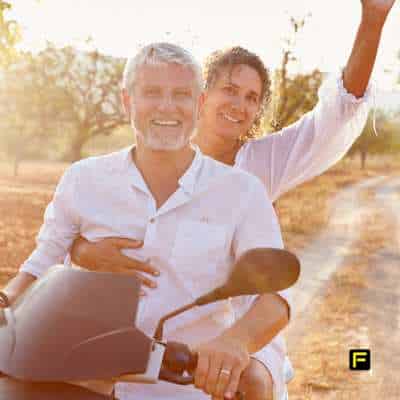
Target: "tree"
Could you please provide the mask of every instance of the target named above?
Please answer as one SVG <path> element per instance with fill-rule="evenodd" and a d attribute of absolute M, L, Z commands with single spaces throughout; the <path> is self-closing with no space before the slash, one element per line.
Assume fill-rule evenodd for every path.
<path fill-rule="evenodd" d="M 53 134 L 57 130 L 59 122 L 68 119 L 68 110 L 65 106 L 67 102 L 64 92 L 50 81 L 44 73 L 44 66 L 41 59 L 33 56 L 29 53 L 21 53 L 17 62 L 10 63 L 3 74 L 0 86 L 0 99 L 1 103 L 0 114 L 2 129 L 1 133 L 3 145 L 8 153 L 14 160 L 14 175 L 18 175 L 18 166 L 25 157 L 28 150 L 37 151 Z"/>
<path fill-rule="evenodd" d="M 399 123 L 397 123 L 392 119 L 390 115 L 385 114 L 382 110 L 378 110 L 375 116 L 374 112 L 371 112 L 368 118 L 365 128 L 360 136 L 350 149 L 349 154 L 352 155 L 359 153 L 360 157 L 360 168 L 365 170 L 367 158 L 369 154 L 384 154 L 398 152 L 400 151 L 400 144 L 398 132 L 400 131 Z"/>
<path fill-rule="evenodd" d="M 63 90 L 68 103 L 69 114 L 69 122 L 76 128 L 70 143 L 70 147 L 65 157 L 68 161 L 74 161 L 81 158 L 82 146 L 91 138 L 98 135 L 108 135 L 117 127 L 126 123 L 120 100 L 120 89 L 124 60 L 102 55 L 96 50 L 85 52 L 79 52 L 72 47 L 56 48 L 49 43 L 47 48 L 39 54 L 44 68 L 44 73 L 55 86 Z"/>
<path fill-rule="evenodd" d="M 11 4 L 5 1 L 0 0 L 0 67 L 4 67 L 8 65 L 16 55 L 14 47 L 20 38 L 20 33 L 18 25 L 15 20 L 7 20 L 5 16 L 6 12 L 11 8 Z"/>
<path fill-rule="evenodd" d="M 281 65 L 274 73 L 274 85 L 272 99 L 272 104 L 270 110 L 272 120 L 270 129 L 276 131 L 296 121 L 304 114 L 314 108 L 318 100 L 318 90 L 322 82 L 322 73 L 316 69 L 309 73 L 303 74 L 290 74 L 290 67 L 298 61 L 294 54 L 294 49 L 298 35 L 305 23 L 305 18 L 298 20 L 292 17 L 291 22 L 292 29 L 291 36 L 286 39 L 286 47 L 283 53 Z"/>

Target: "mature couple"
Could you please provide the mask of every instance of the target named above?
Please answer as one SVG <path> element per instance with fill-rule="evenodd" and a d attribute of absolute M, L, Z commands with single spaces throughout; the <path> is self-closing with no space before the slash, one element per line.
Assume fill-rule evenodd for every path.
<path fill-rule="evenodd" d="M 123 103 L 136 136 L 137 146 L 104 156 L 86 159 L 72 165 L 65 173 L 45 214 L 44 223 L 37 237 L 37 247 L 4 291 L 11 302 L 52 265 L 70 261 L 94 270 L 105 270 L 137 274 L 147 288 L 140 303 L 137 326 L 151 336 L 160 317 L 214 287 L 225 279 L 233 262 L 246 250 L 257 247 L 283 247 L 282 238 L 272 202 L 291 188 L 321 173 L 342 157 L 361 132 L 369 110 L 369 91 L 367 87 L 376 57 L 382 27 L 395 0 L 363 0 L 362 19 L 349 61 L 339 75 L 324 84 L 317 107 L 295 124 L 276 134 L 258 139 L 250 139 L 270 94 L 270 82 L 267 70 L 257 56 L 239 47 L 216 53 L 211 59 L 204 85 L 200 66 L 186 50 L 172 44 L 162 43 L 148 45 L 126 64 L 123 80 Z M 194 387 L 179 387 L 163 382 L 156 385 L 116 384 L 116 396 L 120 399 L 180 399 L 231 398 L 238 388 L 250 399 L 286 399 L 285 345 L 279 332 L 288 324 L 291 306 L 289 292 L 237 298 L 198 308 L 166 324 L 164 338 L 188 343 L 198 352 L 199 360 Z"/>

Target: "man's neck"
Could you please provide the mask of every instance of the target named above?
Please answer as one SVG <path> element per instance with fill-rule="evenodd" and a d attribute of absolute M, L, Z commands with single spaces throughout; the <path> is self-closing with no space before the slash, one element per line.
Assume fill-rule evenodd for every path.
<path fill-rule="evenodd" d="M 186 172 L 194 158 L 195 152 L 192 147 L 188 145 L 181 149 L 175 151 L 167 150 L 169 151 L 153 150 L 138 144 L 133 151 L 132 157 L 138 169 L 140 170 L 144 177 L 156 177 L 163 178 L 167 176 L 170 181 L 175 179 L 177 181 Z"/>
<path fill-rule="evenodd" d="M 179 180 L 184 174 L 190 166 L 195 156 L 195 152 L 189 144 L 182 149 L 175 151 L 155 151 L 139 144 L 132 150 L 132 158 L 143 177 L 148 187 L 156 201 L 158 209 L 177 189 Z"/>

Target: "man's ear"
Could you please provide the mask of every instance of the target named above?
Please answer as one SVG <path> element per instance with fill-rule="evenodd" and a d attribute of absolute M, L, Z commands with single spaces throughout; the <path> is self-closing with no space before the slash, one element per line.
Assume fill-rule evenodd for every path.
<path fill-rule="evenodd" d="M 127 115 L 129 120 L 130 120 L 131 106 L 131 97 L 126 89 L 122 89 L 121 94 L 121 99 L 124 109 L 124 110 Z"/>

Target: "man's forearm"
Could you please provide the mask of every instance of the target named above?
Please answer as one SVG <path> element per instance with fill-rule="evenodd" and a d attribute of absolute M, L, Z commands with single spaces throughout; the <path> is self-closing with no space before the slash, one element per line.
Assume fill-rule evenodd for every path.
<path fill-rule="evenodd" d="M 37 279 L 36 277 L 28 273 L 20 271 L 7 285 L 3 290 L 11 304 Z"/>
<path fill-rule="evenodd" d="M 245 315 L 241 318 L 221 335 L 240 342 L 245 345 L 249 353 L 254 353 L 261 349 L 266 345 L 288 324 L 289 318 L 289 313 L 288 306 L 285 300 L 276 294 L 266 294 L 260 296 Z"/>
<path fill-rule="evenodd" d="M 362 97 L 364 94 L 369 82 L 372 73 L 376 58 L 382 31 L 385 22 L 385 18 L 374 15 L 364 10 L 353 48 L 350 57 L 344 70 L 343 79 L 344 86 L 348 92 L 357 97 Z"/>

